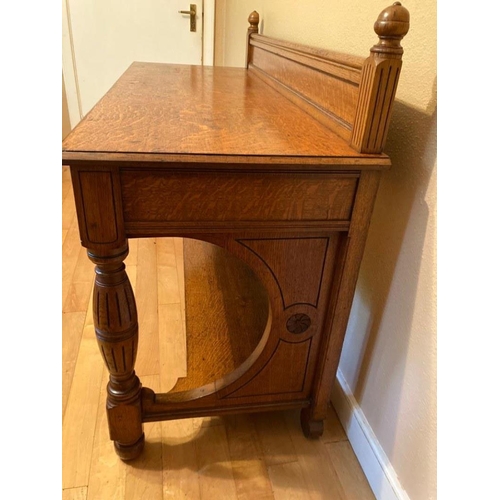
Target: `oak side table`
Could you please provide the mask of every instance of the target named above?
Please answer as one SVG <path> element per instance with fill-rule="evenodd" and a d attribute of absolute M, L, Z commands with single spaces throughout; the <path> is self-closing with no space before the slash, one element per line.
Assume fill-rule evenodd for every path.
<path fill-rule="evenodd" d="M 110 436 L 121 459 L 137 458 L 144 445 L 143 422 L 208 415 L 300 408 L 303 432 L 310 437 L 320 436 L 337 367 L 381 173 L 390 167 L 390 160 L 383 152 L 402 62 L 401 40 L 409 29 L 409 12 L 398 2 L 381 12 L 374 26 L 379 39 L 366 59 L 282 41 L 258 34 L 259 15 L 254 11 L 249 18 L 246 68 L 207 67 L 135 62 L 63 142 L 63 161 L 71 170 L 81 242 L 95 266 L 93 310 L 97 343 L 109 373 L 107 408 Z M 203 378 L 215 368 L 207 361 L 195 364 L 192 375 L 204 385 L 182 384 L 183 389 L 159 395 L 142 385 L 133 368 L 140 343 L 134 294 L 125 270 L 129 238 L 162 237 L 182 237 L 211 243 L 247 265 L 267 294 L 262 336 L 247 349 L 238 344 L 246 332 L 233 330 L 230 344 L 234 346 L 235 365 L 214 380 Z M 188 349 L 200 349 L 198 341 L 187 338 Z"/>

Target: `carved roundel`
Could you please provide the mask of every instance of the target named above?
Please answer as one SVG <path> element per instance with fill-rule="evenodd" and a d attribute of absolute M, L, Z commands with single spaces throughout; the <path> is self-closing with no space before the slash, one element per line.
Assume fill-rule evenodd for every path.
<path fill-rule="evenodd" d="M 311 318 L 307 314 L 299 313 L 300 314 L 295 314 L 289 317 L 286 324 L 286 327 L 289 332 L 295 334 L 299 334 L 303 333 L 310 327 L 311 323 Z"/>

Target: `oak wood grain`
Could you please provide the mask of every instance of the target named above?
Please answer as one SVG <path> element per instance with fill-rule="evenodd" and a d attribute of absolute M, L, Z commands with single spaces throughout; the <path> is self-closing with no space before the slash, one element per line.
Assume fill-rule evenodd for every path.
<path fill-rule="evenodd" d="M 345 220 L 349 219 L 357 184 L 356 174 L 322 175 L 298 174 L 292 177 L 286 174 L 255 174 L 204 173 L 139 170 L 127 170 L 121 174 L 121 187 L 125 221 L 127 224 L 141 222 L 176 222 L 189 223 L 246 221 L 329 220 Z"/>
<path fill-rule="evenodd" d="M 207 155 L 265 155 L 281 157 L 357 157 L 361 156 L 336 134 L 307 114 L 256 76 L 241 68 L 204 67 L 135 62 L 63 142 L 63 158 L 69 161 L 64 152 L 139 153 Z"/>
<path fill-rule="evenodd" d="M 253 49 L 252 59 L 248 67 L 259 77 L 326 126 L 346 140 L 350 137 L 359 91 L 360 67 L 359 63 L 347 63 L 334 59 L 337 54 L 318 50 L 301 51 L 299 46 L 278 44 L 273 40 L 260 36 L 255 35 L 250 38 Z"/>

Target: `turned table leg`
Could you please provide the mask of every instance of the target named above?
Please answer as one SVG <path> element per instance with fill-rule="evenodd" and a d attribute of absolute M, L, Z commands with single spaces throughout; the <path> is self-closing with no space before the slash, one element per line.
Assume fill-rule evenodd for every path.
<path fill-rule="evenodd" d="M 123 262 L 128 253 L 128 245 L 108 256 L 100 256 L 90 248 L 87 255 L 95 265 L 95 281 L 93 299 L 93 316 L 96 335 L 99 348 L 109 373 L 109 382 L 107 388 L 107 413 L 110 437 L 114 442 L 116 452 L 122 460 L 129 460 L 138 457 L 144 446 L 144 437 L 141 413 L 141 383 L 134 370 L 138 341 L 138 326 L 135 299 Z"/>

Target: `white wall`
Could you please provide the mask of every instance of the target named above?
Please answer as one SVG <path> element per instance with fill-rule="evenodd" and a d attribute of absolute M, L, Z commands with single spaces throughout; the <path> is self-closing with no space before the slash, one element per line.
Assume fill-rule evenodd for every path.
<path fill-rule="evenodd" d="M 340 370 L 363 414 L 395 471 L 403 488 L 412 500 L 436 499 L 436 16 L 435 0 L 402 0 L 403 5 L 411 12 L 411 29 L 402 43 L 405 50 L 402 73 L 386 149 L 393 162 L 392 170 L 384 174 L 374 212 L 340 364 Z M 220 29 L 216 45 L 216 64 L 244 67 L 247 16 L 255 9 L 261 14 L 261 34 L 305 44 L 365 56 L 377 41 L 373 25 L 379 13 L 393 2 L 376 0 L 314 0 L 290 3 L 284 0 L 252 1 L 221 0 L 219 7 L 224 18 L 224 29 Z"/>

